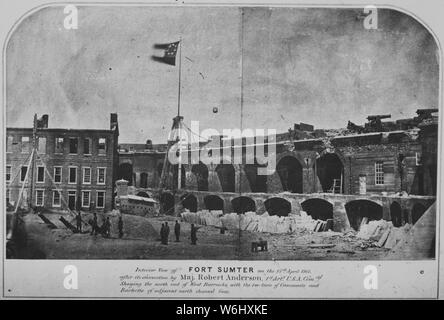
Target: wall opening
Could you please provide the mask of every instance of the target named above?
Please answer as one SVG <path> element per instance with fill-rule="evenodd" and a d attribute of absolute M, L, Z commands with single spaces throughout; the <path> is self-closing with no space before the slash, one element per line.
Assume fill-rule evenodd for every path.
<path fill-rule="evenodd" d="M 321 185 L 323 192 L 332 192 L 339 193 L 343 193 L 344 189 L 343 168 L 342 162 L 336 154 L 332 153 L 327 153 L 321 157 L 316 160 L 315 171 Z M 334 185 L 334 181 L 336 181 L 335 189 L 333 189 Z"/>
<path fill-rule="evenodd" d="M 123 163 L 119 165 L 117 172 L 117 180 L 123 179 L 127 181 L 128 181 L 128 185 L 131 186 L 133 185 L 133 167 L 131 164 L 127 163 Z"/>
<path fill-rule="evenodd" d="M 146 192 L 142 191 L 140 192 L 139 192 L 135 195 L 142 197 L 151 198 L 151 196 Z"/>
<path fill-rule="evenodd" d="M 163 193 L 161 196 L 160 201 L 162 213 L 166 215 L 174 215 L 174 208 L 175 202 L 174 197 L 172 194 L 168 193 Z"/>
<path fill-rule="evenodd" d="M 234 213 L 235 212 L 238 214 L 243 214 L 247 212 L 256 212 L 256 206 L 254 200 L 248 197 L 241 196 L 234 199 L 231 202 Z"/>
<path fill-rule="evenodd" d="M 276 168 L 281 181 L 282 186 L 284 191 L 289 191 L 293 193 L 303 193 L 303 183 L 302 179 L 303 175 L 302 167 L 298 160 L 294 157 L 290 156 L 286 156 L 281 159 L 278 163 Z"/>
<path fill-rule="evenodd" d="M 222 189 L 223 192 L 235 192 L 235 170 L 232 164 L 219 164 L 216 168 L 215 170 L 218 176 Z"/>
<path fill-rule="evenodd" d="M 324 220 L 324 221 L 328 219 L 333 219 L 333 205 L 329 202 L 323 199 L 315 198 L 317 199 L 308 199 L 301 203 L 302 209 L 314 219 Z"/>
<path fill-rule="evenodd" d="M 390 211 L 391 219 L 392 222 L 394 227 L 401 227 L 402 225 L 402 210 L 400 204 L 397 202 L 393 202 L 390 207 Z"/>
<path fill-rule="evenodd" d="M 265 201 L 265 208 L 269 215 L 286 216 L 288 216 L 291 212 L 291 203 L 288 201 L 282 198 L 270 198 Z"/>
<path fill-rule="evenodd" d="M 419 220 L 426 210 L 426 207 L 423 205 L 419 203 L 417 203 L 413 206 L 412 211 L 412 224 L 414 224 Z"/>
<path fill-rule="evenodd" d="M 250 186 L 251 191 L 255 193 L 266 193 L 267 191 L 267 176 L 265 175 L 258 175 L 257 171 L 259 167 L 262 167 L 257 164 L 246 164 L 244 167 L 244 171 L 245 173 Z"/>
<path fill-rule="evenodd" d="M 224 210 L 224 203 L 223 199 L 218 196 L 213 195 L 209 195 L 204 198 L 204 204 L 206 209 L 209 210 Z"/>
<path fill-rule="evenodd" d="M 197 212 L 197 199 L 194 195 L 190 194 L 188 194 L 181 197 L 182 203 L 182 205 L 184 209 L 188 209 L 191 212 Z"/>
<path fill-rule="evenodd" d="M 354 230 L 359 231 L 359 229 L 363 219 L 366 218 L 368 222 L 374 220 L 378 220 L 382 219 L 382 206 L 372 201 L 366 200 L 353 200 L 355 201 L 348 202 L 345 206 L 350 225 Z"/>
<path fill-rule="evenodd" d="M 191 171 L 196 177 L 197 183 L 197 187 L 198 191 L 208 191 L 208 169 L 206 165 L 201 162 L 199 164 L 193 165 Z"/>
<path fill-rule="evenodd" d="M 147 188 L 148 186 L 148 174 L 146 172 L 142 172 L 140 175 L 140 187 L 143 188 Z"/>

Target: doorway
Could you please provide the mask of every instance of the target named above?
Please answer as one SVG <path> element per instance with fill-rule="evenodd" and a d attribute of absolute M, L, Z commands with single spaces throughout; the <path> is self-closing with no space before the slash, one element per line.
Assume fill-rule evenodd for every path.
<path fill-rule="evenodd" d="M 68 191 L 68 206 L 70 210 L 75 210 L 76 208 L 76 191 Z"/>

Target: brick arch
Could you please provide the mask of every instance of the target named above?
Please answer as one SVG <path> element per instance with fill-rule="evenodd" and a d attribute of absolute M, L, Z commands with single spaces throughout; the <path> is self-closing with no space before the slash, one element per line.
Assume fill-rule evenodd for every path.
<path fill-rule="evenodd" d="M 292 155 L 288 155 L 286 156 L 280 157 L 279 161 L 276 162 L 276 172 L 279 177 L 284 191 L 289 191 L 293 193 L 303 193 L 303 166 L 296 156 Z"/>
<path fill-rule="evenodd" d="M 256 204 L 254 200 L 252 198 L 244 196 L 240 196 L 231 200 L 233 211 L 239 214 L 243 214 L 243 213 L 251 211 L 254 212 L 256 211 Z"/>
<path fill-rule="evenodd" d="M 288 216 L 291 212 L 291 202 L 283 198 L 279 197 L 271 197 L 264 201 L 264 204 L 267 212 L 271 215 L 284 216 Z"/>
<path fill-rule="evenodd" d="M 382 219 L 383 213 L 383 208 L 382 204 L 372 200 L 366 199 L 356 199 L 350 201 L 345 204 L 346 213 L 351 227 L 358 231 L 360 227 L 362 221 L 365 217 L 369 221 Z"/>
<path fill-rule="evenodd" d="M 214 170 L 216 173 L 219 179 L 222 189 L 223 192 L 235 192 L 236 186 L 236 171 L 235 167 L 231 164 L 226 164 L 220 163 L 222 164 L 217 165 Z"/>
<path fill-rule="evenodd" d="M 191 168 L 191 173 L 195 175 L 196 177 L 197 187 L 198 191 L 208 191 L 208 187 L 209 171 L 208 166 L 201 162 L 197 163 L 199 164 L 194 164 Z"/>
<path fill-rule="evenodd" d="M 259 168 L 263 167 L 267 167 L 266 166 L 257 164 L 256 160 L 254 164 L 247 164 L 243 165 L 243 171 L 247 179 L 251 192 L 256 193 L 266 193 L 267 191 L 267 175 L 259 175 L 258 172 Z"/>
<path fill-rule="evenodd" d="M 316 179 L 319 179 L 323 192 L 329 192 L 333 185 L 333 179 L 340 180 L 342 176 L 342 184 L 341 189 L 344 190 L 344 184 L 346 167 L 338 154 L 333 152 L 324 152 L 319 155 L 315 160 L 312 167 L 317 168 L 313 171 L 316 173 Z"/>
<path fill-rule="evenodd" d="M 398 227 L 402 226 L 402 210 L 401 206 L 397 201 L 393 201 L 390 205 L 390 216 L 394 227 Z"/>
<path fill-rule="evenodd" d="M 188 209 L 191 212 L 197 212 L 198 207 L 198 203 L 197 198 L 196 196 L 190 193 L 187 193 L 180 197 L 181 202 L 184 209 Z"/>
<path fill-rule="evenodd" d="M 224 200 L 220 196 L 214 195 L 208 195 L 204 197 L 204 204 L 206 209 L 209 210 L 224 210 Z"/>
<path fill-rule="evenodd" d="M 333 219 L 333 208 L 334 204 L 332 202 L 322 198 L 308 198 L 300 203 L 303 210 L 308 214 L 314 219 L 318 219 L 322 220 Z"/>
<path fill-rule="evenodd" d="M 276 164 L 283 158 L 289 156 L 291 156 L 297 159 L 302 167 L 305 167 L 306 165 L 302 155 L 294 151 L 290 151 L 288 150 L 277 154 L 276 159 Z"/>

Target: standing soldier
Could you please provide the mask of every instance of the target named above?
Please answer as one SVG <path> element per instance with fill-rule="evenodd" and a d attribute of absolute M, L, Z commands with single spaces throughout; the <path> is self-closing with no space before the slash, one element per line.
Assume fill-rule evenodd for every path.
<path fill-rule="evenodd" d="M 167 222 L 165 222 L 165 244 L 168 244 L 170 229 Z"/>
<path fill-rule="evenodd" d="M 81 214 L 79 210 L 78 213 L 76 216 L 76 222 L 77 230 L 80 234 L 82 231 L 82 226 L 81 222 L 82 224 Z"/>
<path fill-rule="evenodd" d="M 194 226 L 194 224 L 191 224 L 191 243 L 192 245 L 196 245 L 197 237 L 197 231 L 199 228 Z"/>
<path fill-rule="evenodd" d="M 161 243 L 164 244 L 165 244 L 165 225 L 163 222 L 161 226 L 160 233 Z"/>
<path fill-rule="evenodd" d="M 123 236 L 123 221 L 122 216 L 119 216 L 118 224 L 118 228 L 119 238 L 122 238 Z"/>
<path fill-rule="evenodd" d="M 110 235 L 111 227 L 111 223 L 109 217 L 107 217 L 104 224 L 105 228 L 104 226 L 104 232 L 106 237 L 109 237 Z"/>
<path fill-rule="evenodd" d="M 176 239 L 176 243 L 177 242 L 181 241 L 179 240 L 180 234 L 180 225 L 176 219 L 176 221 L 174 229 Z"/>
<path fill-rule="evenodd" d="M 97 235 L 98 222 L 97 221 L 97 215 L 95 212 L 93 215 L 92 226 L 91 235 Z"/>

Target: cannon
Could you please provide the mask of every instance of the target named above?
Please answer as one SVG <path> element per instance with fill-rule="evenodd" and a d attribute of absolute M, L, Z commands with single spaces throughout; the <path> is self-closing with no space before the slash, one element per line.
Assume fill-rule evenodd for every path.
<path fill-rule="evenodd" d="M 383 131 L 382 121 L 380 120 L 384 119 L 391 118 L 391 115 L 389 114 L 387 115 L 370 115 L 367 117 L 368 123 L 365 124 L 366 133 L 367 132 L 379 132 Z"/>
<path fill-rule="evenodd" d="M 419 117 L 415 117 L 415 120 L 420 121 L 425 120 L 423 119 L 428 119 L 432 118 L 432 114 L 439 111 L 439 109 L 418 109 L 416 112 L 418 116 Z"/>
<path fill-rule="evenodd" d="M 371 122 L 371 121 L 380 120 L 384 119 L 391 118 L 391 115 L 389 114 L 387 115 L 369 115 L 367 118 L 367 120 Z"/>

